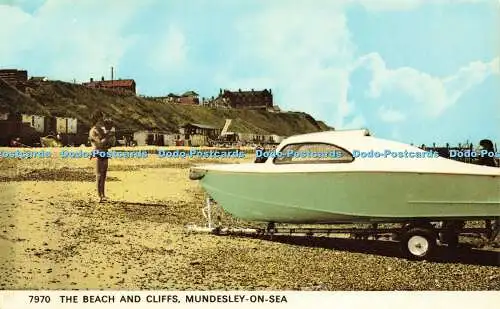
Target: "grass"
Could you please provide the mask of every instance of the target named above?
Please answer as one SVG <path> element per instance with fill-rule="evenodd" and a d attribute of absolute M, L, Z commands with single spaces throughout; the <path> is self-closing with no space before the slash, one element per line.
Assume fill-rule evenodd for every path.
<path fill-rule="evenodd" d="M 177 132 L 178 128 L 187 122 L 191 122 L 215 126 L 222 128 L 226 118 L 234 119 L 229 131 L 242 133 L 275 134 L 282 136 L 321 131 L 327 129 L 323 122 L 318 122 L 308 114 L 302 113 L 270 113 L 265 111 L 251 110 L 230 110 L 209 108 L 200 106 L 182 105 L 170 103 L 164 103 L 133 96 L 126 96 L 114 94 L 104 90 L 90 89 L 80 85 L 56 81 L 30 85 L 29 97 L 4 83 L 0 83 L 0 108 L 13 112 L 27 112 L 45 115 L 73 117 L 78 120 L 79 131 L 85 132 L 90 126 L 90 115 L 94 110 L 99 109 L 111 116 L 117 124 L 117 129 L 134 131 L 148 129 L 169 132 Z"/>

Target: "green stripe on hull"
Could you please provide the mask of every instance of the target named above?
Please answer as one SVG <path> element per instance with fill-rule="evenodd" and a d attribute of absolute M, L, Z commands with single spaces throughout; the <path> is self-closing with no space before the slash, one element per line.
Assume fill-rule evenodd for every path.
<path fill-rule="evenodd" d="M 207 192 L 227 211 L 236 217 L 252 221 L 299 223 L 330 223 L 360 221 L 396 221 L 412 218 L 483 218 L 500 216 L 500 178 L 487 176 L 435 174 L 365 172 L 305 173 L 237 173 L 209 171 L 200 182 Z"/>

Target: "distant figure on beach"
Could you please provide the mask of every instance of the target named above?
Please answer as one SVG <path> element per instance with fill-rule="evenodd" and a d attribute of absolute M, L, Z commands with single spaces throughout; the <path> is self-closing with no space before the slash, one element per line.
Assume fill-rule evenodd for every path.
<path fill-rule="evenodd" d="M 265 156 L 256 156 L 256 159 L 255 159 L 254 163 L 265 163 L 267 159 Z M 256 155 L 259 150 L 262 152 L 266 151 L 265 150 L 263 146 L 262 145 L 258 145 L 256 148 Z"/>
<path fill-rule="evenodd" d="M 21 147 L 21 144 L 20 139 L 18 136 L 17 138 L 13 138 L 10 143 L 10 146 L 13 147 Z"/>
<path fill-rule="evenodd" d="M 89 139 L 95 151 L 99 151 L 99 153 L 96 157 L 96 182 L 98 195 L 100 203 L 106 201 L 105 190 L 105 184 L 108 166 L 108 162 L 107 151 L 114 146 L 116 140 L 114 136 L 114 132 L 112 129 L 112 121 L 104 118 L 104 113 L 98 111 L 93 114 L 91 119 L 93 126 L 90 130 L 89 135 Z"/>
<path fill-rule="evenodd" d="M 477 159 L 476 164 L 481 165 L 491 166 L 494 167 L 498 167 L 498 164 L 494 156 L 484 155 L 482 156 L 481 156 Z M 488 139 L 482 139 L 479 144 L 480 148 L 479 151 L 486 150 L 490 153 L 494 153 L 494 147 L 492 141 Z"/>
<path fill-rule="evenodd" d="M 126 147 L 131 146 L 131 140 L 129 136 L 128 135 L 124 135 L 124 143 Z"/>

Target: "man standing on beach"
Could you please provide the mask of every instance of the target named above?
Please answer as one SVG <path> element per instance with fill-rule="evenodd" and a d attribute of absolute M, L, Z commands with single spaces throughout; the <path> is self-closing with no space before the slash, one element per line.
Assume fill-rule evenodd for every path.
<path fill-rule="evenodd" d="M 110 120 L 105 121 L 103 112 L 98 111 L 93 114 L 91 119 L 93 126 L 90 130 L 89 135 L 89 139 L 94 149 L 93 150 L 100 153 L 96 157 L 96 184 L 100 203 L 106 201 L 105 190 L 105 184 L 108 166 L 108 162 L 107 151 L 114 145 L 115 139 L 111 130 L 106 127 L 110 127 Z"/>

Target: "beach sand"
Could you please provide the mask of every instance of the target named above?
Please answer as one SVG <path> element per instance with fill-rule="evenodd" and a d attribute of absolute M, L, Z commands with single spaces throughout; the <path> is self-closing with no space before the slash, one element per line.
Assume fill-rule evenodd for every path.
<path fill-rule="evenodd" d="M 271 240 L 245 237 L 207 235 L 186 233 L 186 224 L 205 224 L 200 210 L 204 202 L 204 194 L 197 182 L 188 180 L 188 167 L 195 163 L 204 163 L 208 160 L 165 159 L 151 155 L 145 159 L 111 159 L 106 190 L 110 201 L 100 204 L 96 201 L 93 168 L 94 161 L 87 159 L 0 159 L 0 289 L 156 289 L 179 290 L 446 290 L 500 290 L 499 259 L 498 249 L 480 250 L 461 249 L 454 257 L 443 251 L 437 261 L 427 262 L 410 261 L 402 258 L 396 243 L 344 239 L 305 241 L 299 238 L 285 237 Z M 226 215 L 223 220 L 228 223 L 238 222 Z M 252 161 L 253 158 L 245 158 L 233 162 Z"/>

